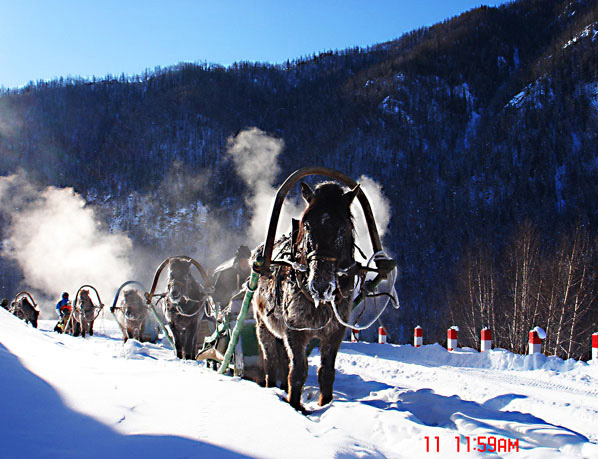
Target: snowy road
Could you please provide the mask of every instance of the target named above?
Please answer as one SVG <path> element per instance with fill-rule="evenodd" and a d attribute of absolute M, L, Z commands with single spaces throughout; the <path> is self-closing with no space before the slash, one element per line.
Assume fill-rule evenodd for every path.
<path fill-rule="evenodd" d="M 199 363 L 178 361 L 165 345 L 142 344 L 132 341 L 123 345 L 113 321 L 98 320 L 96 336 L 83 339 L 51 333 L 53 322 L 41 321 L 41 330 L 35 330 L 1 310 L 0 315 L 0 397 L 2 401 L 0 428 L 1 458 L 44 457 L 240 457 L 290 458 L 375 457 L 404 458 L 427 457 L 500 457 L 527 458 L 568 457 L 598 458 L 598 363 L 566 362 L 554 357 L 515 355 L 501 349 L 483 354 L 465 348 L 450 353 L 436 344 L 416 349 L 409 345 L 398 346 L 362 343 L 343 343 L 338 360 L 333 404 L 323 408 L 317 407 L 316 355 L 310 358 L 310 373 L 302 401 L 312 414 L 304 417 L 281 400 L 285 394 L 277 389 L 264 389 L 248 381 L 217 375 Z"/>

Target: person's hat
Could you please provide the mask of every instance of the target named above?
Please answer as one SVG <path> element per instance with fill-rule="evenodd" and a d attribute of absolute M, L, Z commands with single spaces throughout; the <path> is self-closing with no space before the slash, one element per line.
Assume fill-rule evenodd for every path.
<path fill-rule="evenodd" d="M 237 250 L 236 254 L 236 258 L 241 259 L 246 259 L 250 258 L 251 254 L 251 253 L 250 249 L 246 246 L 245 245 L 241 245 Z"/>
<path fill-rule="evenodd" d="M 68 292 L 63 292 L 62 295 L 63 298 L 68 298 L 69 296 Z"/>

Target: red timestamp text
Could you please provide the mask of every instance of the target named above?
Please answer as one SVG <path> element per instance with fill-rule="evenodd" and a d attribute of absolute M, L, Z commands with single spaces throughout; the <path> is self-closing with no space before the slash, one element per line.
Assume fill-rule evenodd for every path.
<path fill-rule="evenodd" d="M 519 439 L 505 438 L 493 436 L 466 436 L 460 435 L 454 437 L 456 443 L 454 443 L 456 453 L 465 452 L 477 452 L 498 453 L 519 452 Z M 425 439 L 426 443 L 426 452 L 432 452 L 441 453 L 440 436 L 430 437 L 426 435 Z"/>

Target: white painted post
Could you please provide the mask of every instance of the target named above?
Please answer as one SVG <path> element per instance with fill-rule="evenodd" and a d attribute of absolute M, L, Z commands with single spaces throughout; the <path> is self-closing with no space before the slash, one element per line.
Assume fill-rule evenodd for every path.
<path fill-rule="evenodd" d="M 459 330 L 457 326 L 453 326 L 447 330 L 447 350 L 451 351 L 455 350 L 458 346 L 458 330 Z"/>
<path fill-rule="evenodd" d="M 540 327 L 535 327 L 534 329 L 530 330 L 529 335 L 529 354 L 541 353 L 542 340 L 545 338 L 545 333 Z"/>
<path fill-rule="evenodd" d="M 385 330 L 384 327 L 379 327 L 378 339 L 378 343 L 383 344 L 387 343 L 387 335 Z"/>
<path fill-rule="evenodd" d="M 481 352 L 486 352 L 492 349 L 492 336 L 491 329 L 487 327 L 485 327 L 485 328 L 481 330 L 481 349 L 480 347 Z"/>
<path fill-rule="evenodd" d="M 423 329 L 422 327 L 418 325 L 414 330 L 414 347 L 419 347 L 423 345 Z"/>

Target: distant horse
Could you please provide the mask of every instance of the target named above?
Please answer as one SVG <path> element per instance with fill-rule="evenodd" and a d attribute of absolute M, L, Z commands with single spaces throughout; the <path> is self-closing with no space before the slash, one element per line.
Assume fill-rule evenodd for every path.
<path fill-rule="evenodd" d="M 96 316 L 96 311 L 99 307 L 95 306 L 89 295 L 89 290 L 85 289 L 81 289 L 78 297 L 76 301 L 76 311 L 73 311 L 75 322 L 73 328 L 73 336 L 79 336 L 80 333 L 83 338 L 88 333 L 93 337 L 93 327 Z"/>
<path fill-rule="evenodd" d="M 288 389 L 288 402 L 296 409 L 302 411 L 301 398 L 302 389 L 307 377 L 308 369 L 306 348 L 312 339 L 319 338 L 321 359 L 318 375 L 320 389 L 319 406 L 332 402 L 335 373 L 335 360 L 346 329 L 337 317 L 346 323 L 350 315 L 354 285 L 354 271 L 358 265 L 354 258 L 354 229 L 350 207 L 359 190 L 358 186 L 348 192 L 335 182 L 326 182 L 318 185 L 314 191 L 305 183 L 301 184 L 302 195 L 307 204 L 298 226 L 298 231 L 292 235 L 292 263 L 279 264 L 274 267 L 272 276 L 260 276 L 254 304 L 254 314 L 256 319 L 258 339 L 263 353 L 266 387 L 274 387 L 280 377 L 282 389 Z M 280 250 L 284 241 L 278 241 L 275 246 Z"/>
<path fill-rule="evenodd" d="M 149 316 L 147 306 L 144 299 L 138 291 L 134 289 L 129 289 L 123 291 L 124 297 L 122 307 L 124 314 L 124 325 L 126 330 L 126 334 L 124 341 L 126 342 L 128 338 L 132 338 L 142 342 L 147 341 L 156 342 L 158 337 L 157 330 L 153 331 L 148 329 L 152 322 Z"/>
<path fill-rule="evenodd" d="M 199 347 L 202 343 L 199 338 L 200 326 L 205 310 L 206 294 L 190 272 L 191 260 L 175 257 L 170 260 L 168 275 L 168 289 L 161 302 L 166 321 L 173 333 L 177 356 L 182 359 L 195 359 Z"/>
<path fill-rule="evenodd" d="M 35 303 L 32 297 L 28 293 L 24 292 L 17 295 L 14 302 L 13 301 L 11 312 L 16 316 L 23 320 L 27 323 L 31 323 L 34 328 L 37 328 L 38 324 L 38 320 L 40 312 L 32 303 Z M 31 303 L 29 300 L 31 298 Z"/>

